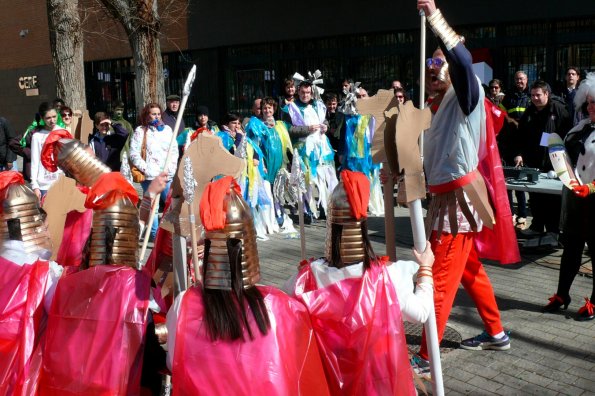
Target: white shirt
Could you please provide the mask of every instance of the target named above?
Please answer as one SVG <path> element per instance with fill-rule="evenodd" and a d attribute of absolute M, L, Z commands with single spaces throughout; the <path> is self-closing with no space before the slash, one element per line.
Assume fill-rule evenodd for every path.
<path fill-rule="evenodd" d="M 414 283 L 413 278 L 419 269 L 419 265 L 413 261 L 400 260 L 396 262 L 388 264 L 387 269 L 391 280 L 395 288 L 402 315 L 405 321 L 421 323 L 425 322 L 428 318 L 433 302 L 433 288 L 431 284 L 427 283 L 418 284 L 414 292 Z M 345 279 L 356 278 L 361 278 L 363 275 L 363 262 L 351 265 L 341 268 L 330 267 L 326 259 L 322 258 L 311 262 L 311 269 L 316 281 L 317 287 L 322 288 Z M 283 289 L 288 295 L 295 296 L 295 282 L 297 278 L 297 273 L 287 281 Z"/>
<path fill-rule="evenodd" d="M 26 253 L 23 241 L 8 240 L 10 241 L 4 241 L 0 250 L 0 256 L 20 266 L 27 264 L 34 264 L 38 259 L 47 260 L 51 257 L 51 252 L 43 249 L 35 253 L 38 254 Z M 49 261 L 49 273 L 47 278 L 45 290 L 44 307 L 47 314 L 51 306 L 57 283 L 63 272 L 63 267 L 53 261 Z"/>
<path fill-rule="evenodd" d="M 34 132 L 31 138 L 31 188 L 33 189 L 48 190 L 51 186 L 58 178 L 62 171 L 51 172 L 46 169 L 41 162 L 41 152 L 44 144 L 50 132 L 47 130 L 39 130 L 41 131 Z"/>

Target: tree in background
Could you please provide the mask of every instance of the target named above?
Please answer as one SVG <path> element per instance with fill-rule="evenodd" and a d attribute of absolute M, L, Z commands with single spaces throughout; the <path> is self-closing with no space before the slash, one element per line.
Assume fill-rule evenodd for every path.
<path fill-rule="evenodd" d="M 158 9 L 157 0 L 99 0 L 106 7 L 114 18 L 121 23 L 127 34 L 132 51 L 136 73 L 135 86 L 135 98 L 137 108 L 142 108 L 145 104 L 150 102 L 165 103 L 165 93 L 163 79 L 163 66 L 159 38 L 161 24 Z"/>
<path fill-rule="evenodd" d="M 47 0 L 48 20 L 52 58 L 56 76 L 57 96 L 61 98 L 73 109 L 87 109 L 86 100 L 83 55 L 83 36 L 78 5 L 78 0 Z"/>

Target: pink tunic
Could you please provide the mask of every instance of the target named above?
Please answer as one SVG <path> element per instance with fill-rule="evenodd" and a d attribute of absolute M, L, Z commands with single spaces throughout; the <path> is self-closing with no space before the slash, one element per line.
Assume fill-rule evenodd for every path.
<path fill-rule="evenodd" d="M 49 262 L 39 260 L 32 264 L 19 265 L 0 257 L 0 395 L 27 395 L 34 392 L 30 389 L 35 389 L 40 353 L 38 347 L 40 338 L 39 331 L 40 322 L 43 315 L 43 303 L 49 270 Z"/>
<path fill-rule="evenodd" d="M 398 299 L 385 265 L 376 263 L 359 278 L 345 279 L 318 290 L 308 262 L 300 268 L 296 282 L 295 295 L 307 307 L 322 355 L 331 395 L 415 395 L 412 372 L 409 363 L 405 336 Z"/>
<path fill-rule="evenodd" d="M 127 267 L 106 265 L 93 267 L 64 277 L 59 281 L 49 316 L 40 387 L 40 395 L 139 395 L 140 383 L 150 291 L 150 278 L 146 273 Z"/>

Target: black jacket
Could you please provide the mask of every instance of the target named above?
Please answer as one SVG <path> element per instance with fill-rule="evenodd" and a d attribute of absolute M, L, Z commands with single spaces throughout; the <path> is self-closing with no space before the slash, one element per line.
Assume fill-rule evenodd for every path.
<path fill-rule="evenodd" d="M 542 110 L 538 110 L 533 103 L 529 107 L 523 115 L 519 123 L 520 153 L 522 156 L 524 165 L 528 167 L 537 168 L 544 172 L 546 172 L 553 169 L 549 156 L 547 148 L 540 145 L 543 132 L 551 133 L 555 132 L 563 139 L 572 126 L 572 122 L 564 103 L 558 99 L 550 96 L 549 102 Z"/>
<path fill-rule="evenodd" d="M 162 117 L 162 121 L 167 125 L 174 131 L 176 120 L 179 113 L 180 112 L 176 113 L 171 112 L 168 108 L 163 113 Z M 185 126 L 184 120 L 182 118 L 178 132 L 178 135 L 184 131 L 186 127 Z"/>
<path fill-rule="evenodd" d="M 11 140 L 16 136 L 14 130 L 8 121 L 8 120 L 3 117 L 0 117 L 0 166 L 6 166 L 7 163 L 11 163 L 16 159 L 16 155 L 13 151 L 9 149 L 9 144 Z"/>
<path fill-rule="evenodd" d="M 128 137 L 128 131 L 119 123 L 111 124 L 115 133 L 105 136 L 102 140 L 98 130 L 94 129 L 93 133 L 89 140 L 89 144 L 95 153 L 96 157 L 108 166 L 113 171 L 119 171 L 121 166 L 120 153 L 126 142 Z"/>

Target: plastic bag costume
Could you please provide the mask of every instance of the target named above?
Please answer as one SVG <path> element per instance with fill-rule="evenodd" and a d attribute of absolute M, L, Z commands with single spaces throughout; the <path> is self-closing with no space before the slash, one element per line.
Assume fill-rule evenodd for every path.
<path fill-rule="evenodd" d="M 334 190 L 330 201 L 327 224 L 328 229 L 326 249 L 328 261 L 333 262 L 339 255 L 342 263 L 349 264 L 369 260 L 369 266 L 361 277 L 346 278 L 319 288 L 310 263 L 302 262 L 295 284 L 295 297 L 307 307 L 321 351 L 331 394 L 400 395 L 414 395 L 413 377 L 409 363 L 401 312 L 395 289 L 384 262 L 368 255 L 362 234 L 362 223 L 366 212 L 369 189 L 364 192 L 367 179 L 363 174 L 344 171 L 340 174 L 343 180 Z M 340 234 L 329 232 L 338 225 L 342 227 Z"/>
<path fill-rule="evenodd" d="M 173 309 L 168 314 L 169 342 L 169 353 L 173 353 L 172 380 L 174 394 L 243 395 L 255 394 L 282 395 L 327 395 L 328 391 L 318 349 L 306 309 L 296 301 L 275 288 L 255 285 L 260 277 L 254 230 L 249 210 L 245 202 L 240 198 L 238 186 L 230 176 L 209 184 L 205 191 L 200 205 L 202 222 L 206 230 L 206 244 L 204 268 L 204 291 L 198 286 L 194 286 L 177 298 Z M 207 298 L 209 290 L 241 297 L 251 290 L 257 289 L 262 296 L 263 307 L 268 315 L 269 326 L 265 334 L 257 323 L 253 305 L 248 308 L 248 300 L 238 300 L 237 304 L 244 304 L 246 313 L 241 325 L 241 335 L 237 338 L 213 337 L 208 323 Z M 232 290 L 232 284 L 237 285 L 237 278 L 232 278 L 233 268 L 228 248 L 231 241 L 242 241 L 241 256 L 241 290 Z M 229 374 L 233 372 L 233 380 L 229 380 Z"/>
<path fill-rule="evenodd" d="M 101 174 L 88 194 L 85 206 L 94 210 L 89 263 L 91 267 L 60 279 L 49 316 L 40 390 L 41 395 L 139 394 L 142 362 L 150 294 L 150 278 L 146 271 L 136 271 L 139 228 L 136 205 L 138 198 L 136 191 L 119 173 Z M 113 241 L 106 241 L 106 226 L 115 230 Z M 99 333 L 106 336 L 96 337 Z"/>
<path fill-rule="evenodd" d="M 0 395 L 27 395 L 35 393 L 41 358 L 40 344 L 41 340 L 40 327 L 43 316 L 43 305 L 49 274 L 49 261 L 39 260 L 30 264 L 20 265 L 1 257 L 0 259 Z M 38 249 L 48 249 L 52 246 L 47 234 L 39 230 L 44 226 L 39 209 L 39 202 L 33 191 L 24 185 L 24 178 L 19 172 L 7 171 L 0 175 L 0 194 L 2 201 L 0 217 L 0 237 L 4 244 L 9 238 L 7 220 L 19 219 L 22 237 L 26 251 L 34 252 Z"/>

